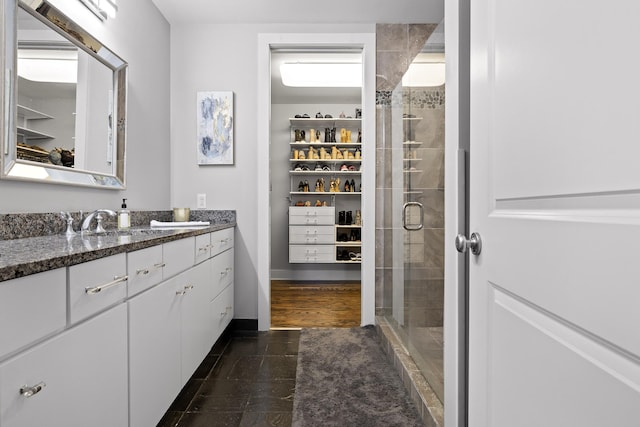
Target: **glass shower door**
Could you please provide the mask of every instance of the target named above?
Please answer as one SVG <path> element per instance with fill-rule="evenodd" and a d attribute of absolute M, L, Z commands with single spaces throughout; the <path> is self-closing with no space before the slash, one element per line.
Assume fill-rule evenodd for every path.
<path fill-rule="evenodd" d="M 385 167 L 391 178 L 391 210 L 392 282 L 392 307 L 387 317 L 437 396 L 443 401 L 443 335 L 444 273 L 444 114 L 443 103 L 424 103 L 425 98 L 437 96 L 444 89 L 404 87 L 401 83 L 393 92 L 391 107 L 386 109 L 386 125 L 392 127 L 384 132 L 391 141 L 386 142 L 387 147 L 391 146 L 391 155 L 385 158 Z"/>

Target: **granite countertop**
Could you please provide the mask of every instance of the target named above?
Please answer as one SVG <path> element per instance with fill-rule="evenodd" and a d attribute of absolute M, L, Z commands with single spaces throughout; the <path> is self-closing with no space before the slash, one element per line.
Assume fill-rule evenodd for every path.
<path fill-rule="evenodd" d="M 236 226 L 235 219 L 231 222 L 214 223 L 210 226 L 191 228 L 178 228 L 170 229 L 143 227 L 135 227 L 127 231 L 121 231 L 113 230 L 101 235 L 94 234 L 82 235 L 78 233 L 68 237 L 64 234 L 59 234 L 7 240 L 0 240 L 0 282 L 49 270 L 73 265 L 120 253 L 133 251 L 184 238 L 194 236 Z"/>

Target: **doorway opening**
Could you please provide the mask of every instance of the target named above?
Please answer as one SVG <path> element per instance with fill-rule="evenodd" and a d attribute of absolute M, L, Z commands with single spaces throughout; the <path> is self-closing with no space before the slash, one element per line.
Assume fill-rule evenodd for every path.
<path fill-rule="evenodd" d="M 360 325 L 361 315 L 362 217 L 362 158 L 367 155 L 362 135 L 362 48 L 338 47 L 289 47 L 271 48 L 271 79 L 270 180 L 271 184 L 270 223 L 271 261 L 270 272 L 271 328 L 320 327 L 354 327 Z"/>
<path fill-rule="evenodd" d="M 265 34 L 260 37 L 261 48 L 259 60 L 269 78 L 258 81 L 261 92 L 259 122 L 267 129 L 268 151 L 261 148 L 260 159 L 268 158 L 268 163 L 260 163 L 259 180 L 269 182 L 268 196 L 258 201 L 269 213 L 267 220 L 259 219 L 259 250 L 269 254 L 268 258 L 259 257 L 259 277 L 258 326 L 261 331 L 274 327 L 295 327 L 272 324 L 272 282 L 281 291 L 288 286 L 297 290 L 314 288 L 326 296 L 328 290 L 347 293 L 358 287 L 359 293 L 350 305 L 335 310 L 349 313 L 357 319 L 347 326 L 372 325 L 375 319 L 375 230 L 374 226 L 375 192 L 375 48 L 375 34 Z M 282 64 L 306 67 L 304 78 L 319 70 L 322 79 L 329 80 L 330 66 L 342 65 L 341 75 L 351 72 L 346 69 L 357 63 L 360 83 L 341 86 L 335 83 L 327 87 L 299 84 L 282 84 Z M 325 308 L 321 300 L 315 303 L 318 308 Z M 306 309 L 307 319 L 314 313 Z M 305 307 L 299 307 L 298 312 L 305 313 Z M 261 262 L 264 258 L 269 260 L 267 265 Z"/>

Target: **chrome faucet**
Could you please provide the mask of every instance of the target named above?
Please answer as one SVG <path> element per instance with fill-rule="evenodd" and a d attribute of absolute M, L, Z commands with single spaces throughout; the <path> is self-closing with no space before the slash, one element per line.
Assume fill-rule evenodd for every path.
<path fill-rule="evenodd" d="M 102 222 L 104 218 L 102 215 L 103 213 L 107 214 L 112 217 L 116 217 L 116 212 L 112 210 L 108 209 L 98 209 L 91 213 L 86 217 L 82 223 L 81 230 L 83 232 L 88 232 L 92 221 L 95 216 L 97 223 L 95 231 L 97 233 L 102 233 L 107 232 L 102 225 Z"/>

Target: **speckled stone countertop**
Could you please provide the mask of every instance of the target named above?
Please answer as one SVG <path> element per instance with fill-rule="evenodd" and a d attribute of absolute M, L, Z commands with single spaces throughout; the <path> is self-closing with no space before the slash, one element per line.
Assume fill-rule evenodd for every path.
<path fill-rule="evenodd" d="M 235 211 L 209 211 L 194 215 L 192 210 L 191 221 L 210 221 L 211 225 L 205 227 L 177 229 L 150 228 L 148 221 L 145 225 L 134 222 L 130 231 L 117 231 L 114 226 L 105 226 L 107 233 L 99 235 L 77 233 L 71 236 L 66 236 L 63 231 L 57 234 L 46 234 L 38 236 L 0 240 L 0 282 L 49 270 L 73 265 L 120 253 L 133 251 L 184 238 L 232 227 L 236 226 Z M 155 215 L 152 218 L 164 221 L 171 221 L 171 213 L 168 217 Z M 1 215 L 0 224 L 5 217 L 10 215 Z M 24 217 L 29 214 L 19 214 Z"/>

